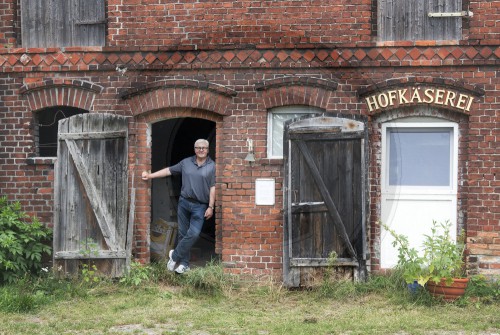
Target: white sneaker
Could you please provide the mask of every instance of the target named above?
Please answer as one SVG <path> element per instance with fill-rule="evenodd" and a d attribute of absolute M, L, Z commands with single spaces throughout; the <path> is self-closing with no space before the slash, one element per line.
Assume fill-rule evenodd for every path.
<path fill-rule="evenodd" d="M 189 266 L 186 266 L 182 264 L 180 265 L 179 265 L 175 271 L 178 274 L 182 274 L 190 270 Z"/>
<path fill-rule="evenodd" d="M 174 270 L 176 263 L 172 258 L 172 255 L 174 251 L 173 249 L 169 251 L 169 261 L 167 263 L 167 269 L 170 271 L 174 271 Z"/>

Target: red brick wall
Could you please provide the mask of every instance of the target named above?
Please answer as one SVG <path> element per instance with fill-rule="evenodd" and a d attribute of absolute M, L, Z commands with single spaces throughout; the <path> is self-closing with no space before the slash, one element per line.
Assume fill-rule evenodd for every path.
<path fill-rule="evenodd" d="M 179 3 L 136 0 L 126 1 L 108 0 L 108 31 L 107 46 L 159 46 L 184 50 L 188 49 L 239 48 L 251 46 L 261 48 L 275 47 L 282 48 L 302 46 L 340 44 L 366 42 L 376 38 L 376 0 L 363 0 L 351 1 L 347 4 L 342 0 L 320 1 L 316 0 L 300 1 L 296 0 L 280 1 L 208 1 L 200 2 L 188 1 L 183 4 Z M 495 43 L 499 38 L 499 1 L 483 1 L 463 0 L 463 9 L 472 11 L 475 16 L 463 20 L 463 34 L 468 41 L 486 44 Z M 0 45 L 20 45 L 20 16 L 18 11 L 20 0 L 0 0 Z"/>
<path fill-rule="evenodd" d="M 41 221 L 50 223 L 52 216 L 52 187 L 53 179 L 51 163 L 44 160 L 38 165 L 34 165 L 27 159 L 34 148 L 34 142 L 32 134 L 32 119 L 30 113 L 26 113 L 26 109 L 18 91 L 23 83 L 23 78 L 18 76 L 6 78 L 0 76 L 0 113 L 1 117 L 0 126 L 0 160 L 1 167 L 0 172 L 0 188 L 2 195 L 6 195 L 23 203 L 23 210 L 40 217 Z"/>
<path fill-rule="evenodd" d="M 0 0 L 0 48 L 4 47 L 13 46 L 15 42 L 14 23 L 16 18 L 16 14 L 17 0 Z"/>
<path fill-rule="evenodd" d="M 212 1 L 157 4 L 159 1 L 132 0 L 128 1 L 109 0 L 108 46 L 104 48 L 26 49 L 4 48 L 15 44 L 17 18 L 10 20 L 15 10 L 15 0 L 0 0 L 0 148 L 0 187 L 2 194 L 21 201 L 25 210 L 40 217 L 47 225 L 52 223 L 53 166 L 51 161 L 34 158 L 33 113 L 40 108 L 61 104 L 81 107 L 93 112 L 114 113 L 131 117 L 129 163 L 137 187 L 134 255 L 143 262 L 148 260 L 150 205 L 149 186 L 139 180 L 140 171 L 149 167 L 150 153 L 147 142 L 148 123 L 176 116 L 200 117 L 217 122 L 217 248 L 230 272 L 258 276 L 280 273 L 282 265 L 282 202 L 283 160 L 266 158 L 267 108 L 292 104 L 304 104 L 320 107 L 332 112 L 369 114 L 358 93 L 369 86 L 409 77 L 439 80 L 445 78 L 484 90 L 484 95 L 476 99 L 469 115 L 441 109 L 438 115 L 460 123 L 459 221 L 467 230 L 470 271 L 491 274 L 500 274 L 500 163 L 498 154 L 500 137 L 499 62 L 499 1 L 470 1 L 470 10 L 474 12 L 464 31 L 465 39 L 459 43 L 426 41 L 377 44 L 370 40 L 375 37 L 372 10 L 374 1 L 361 0 L 341 6 L 344 1 Z M 372 270 L 379 270 L 378 231 L 380 188 L 380 140 L 378 115 L 369 116 L 370 142 L 370 265 Z M 254 206 L 254 180 L 261 177 L 276 178 L 276 206 Z M 244 161 L 247 137 L 254 139 L 256 162 L 252 167 Z M 85 97 L 85 104 L 75 102 L 76 95 Z M 122 75 L 116 67 L 127 69 Z"/>
<path fill-rule="evenodd" d="M 203 49 L 224 46 L 231 48 L 239 48 L 251 45 L 261 47 L 287 47 L 301 45 L 340 43 L 352 43 L 370 40 L 370 32 L 371 0 L 359 0 L 346 2 L 341 0 L 329 0 L 325 1 L 315 0 L 257 1 L 253 0 L 239 1 L 224 0 L 174 2 L 160 2 L 153 0 L 134 0 L 125 2 L 114 0 L 109 0 L 109 27 L 110 31 L 109 46 L 175 46 L 181 49 Z"/>
<path fill-rule="evenodd" d="M 376 0 L 365 0 L 349 1 L 347 5 L 343 0 L 320 1 L 316 0 L 301 1 L 297 0 L 279 1 L 214 1 L 175 3 L 170 2 L 160 3 L 154 0 L 129 0 L 124 5 L 122 0 L 107 0 L 108 30 L 107 45 L 124 47 L 139 46 L 158 46 L 183 50 L 191 49 L 238 48 L 254 47 L 261 48 L 285 48 L 301 46 L 310 46 L 368 42 L 376 38 Z M 485 1 L 463 0 L 463 9 L 472 11 L 475 16 L 463 20 L 463 39 L 472 43 L 493 44 L 500 38 L 499 18 L 499 1 Z M 20 0 L 0 0 L 0 45 L 20 46 Z"/>
<path fill-rule="evenodd" d="M 500 28 L 498 23 L 500 19 L 500 1 L 474 1 L 470 0 L 470 7 L 466 8 L 464 3 L 464 10 L 469 9 L 475 16 L 467 21 L 469 29 L 468 39 L 477 41 L 483 44 L 497 44 L 500 39 Z"/>

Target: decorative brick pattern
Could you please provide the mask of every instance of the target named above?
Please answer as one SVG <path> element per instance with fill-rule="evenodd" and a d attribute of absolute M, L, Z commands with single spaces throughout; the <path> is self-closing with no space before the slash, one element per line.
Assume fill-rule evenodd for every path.
<path fill-rule="evenodd" d="M 440 53 L 436 53 L 433 48 L 412 46 L 410 47 L 367 47 L 327 49 L 240 50 L 234 53 L 222 50 L 198 51 L 163 51 L 159 48 L 152 48 L 148 51 L 139 50 L 125 51 L 120 48 L 99 47 L 87 48 L 66 48 L 62 50 L 56 48 L 38 49 L 0 49 L 0 72 L 7 72 L 108 70 L 112 70 L 119 66 L 130 70 L 143 69 L 146 65 L 148 69 L 169 69 L 173 66 L 180 68 L 204 68 L 243 67 L 258 68 L 280 66 L 309 67 L 313 66 L 330 67 L 410 66 L 416 67 L 425 66 L 478 65 L 498 65 L 500 61 L 500 48 L 496 46 L 445 46 Z"/>

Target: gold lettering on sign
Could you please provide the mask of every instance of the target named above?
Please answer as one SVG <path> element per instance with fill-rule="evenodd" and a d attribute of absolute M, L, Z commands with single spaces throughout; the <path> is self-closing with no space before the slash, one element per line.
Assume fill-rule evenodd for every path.
<path fill-rule="evenodd" d="M 445 102 L 445 105 L 455 107 L 454 102 L 455 96 L 456 98 L 456 93 L 452 91 L 448 91 L 447 94 Z"/>
<path fill-rule="evenodd" d="M 463 109 L 465 108 L 466 96 L 467 95 L 461 94 L 460 93 L 457 104 L 457 108 Z"/>
<path fill-rule="evenodd" d="M 399 100 L 399 105 L 409 103 L 405 96 L 406 96 L 407 89 L 403 89 L 405 90 L 398 90 Z"/>
<path fill-rule="evenodd" d="M 370 96 L 366 98 L 365 99 L 367 104 L 370 112 L 372 112 L 374 110 L 379 109 L 379 107 L 376 100 L 376 96 Z"/>
<path fill-rule="evenodd" d="M 428 103 L 430 104 L 434 102 L 434 97 L 433 92 L 434 94 L 434 89 L 427 89 L 425 90 L 425 94 L 426 100 L 425 98 L 424 103 Z"/>
<path fill-rule="evenodd" d="M 472 104 L 474 98 L 471 96 L 469 96 L 469 98 L 467 106 L 465 109 L 465 110 L 469 112 L 470 110 L 470 108 Z"/>
<path fill-rule="evenodd" d="M 414 89 L 413 94 L 410 100 L 414 103 L 416 98 L 419 103 L 423 102 L 422 101 L 420 96 L 419 91 L 418 89 Z"/>
<path fill-rule="evenodd" d="M 392 90 L 387 92 L 389 97 L 389 104 L 390 106 L 394 106 L 394 101 L 396 98 L 396 94 L 398 93 L 394 90 Z"/>
<path fill-rule="evenodd" d="M 421 87 L 410 87 L 399 89 L 389 90 L 365 97 L 366 103 L 370 112 L 389 107 L 403 106 L 409 104 L 431 104 L 448 106 L 469 112 L 475 97 L 469 95 L 442 88 L 437 88 L 429 87 L 425 88 Z"/>
<path fill-rule="evenodd" d="M 436 104 L 440 104 L 441 106 L 443 104 L 443 100 L 445 91 L 441 89 L 437 89 L 439 90 L 436 90 L 435 101 Z"/>
<path fill-rule="evenodd" d="M 380 107 L 384 108 L 388 106 L 389 102 L 388 103 L 388 99 L 385 93 L 383 93 L 378 95 L 378 99 L 377 99 L 380 106 Z"/>

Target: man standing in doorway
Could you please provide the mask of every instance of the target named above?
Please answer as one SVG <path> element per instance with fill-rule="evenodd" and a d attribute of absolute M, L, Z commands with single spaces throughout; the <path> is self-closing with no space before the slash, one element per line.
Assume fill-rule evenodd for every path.
<path fill-rule="evenodd" d="M 176 248 L 169 251 L 169 260 L 167 264 L 168 270 L 181 274 L 189 270 L 190 251 L 192 247 L 197 240 L 202 229 L 205 219 L 209 219 L 214 215 L 215 193 L 215 162 L 208 156 L 209 148 L 209 141 L 202 139 L 198 139 L 194 144 L 195 155 L 184 159 L 177 164 L 163 169 L 153 173 L 143 172 L 142 179 L 146 181 L 154 178 L 167 177 L 173 175 L 181 175 L 182 181 L 181 193 L 178 205 L 178 242 Z"/>

